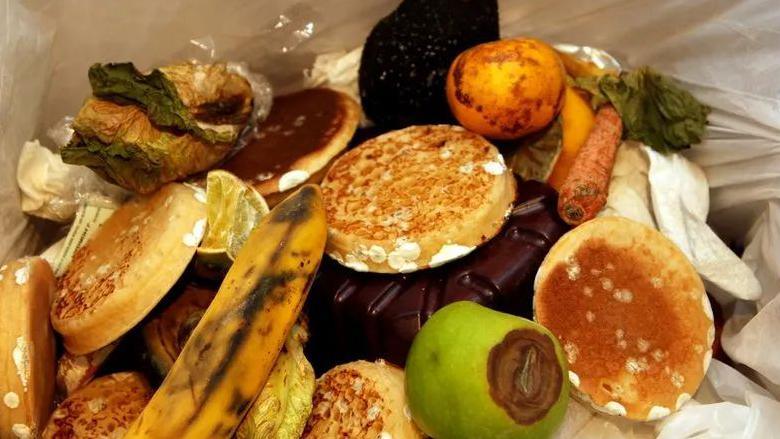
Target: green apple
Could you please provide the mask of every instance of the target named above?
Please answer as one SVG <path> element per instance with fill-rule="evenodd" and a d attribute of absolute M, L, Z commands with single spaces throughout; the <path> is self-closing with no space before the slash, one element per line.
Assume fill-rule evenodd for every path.
<path fill-rule="evenodd" d="M 457 302 L 444 307 L 434 314 L 415 337 L 406 364 L 406 390 L 413 419 L 424 432 L 435 439 L 534 439 L 551 437 L 562 421 L 568 404 L 569 386 L 566 356 L 555 336 L 545 328 L 529 320 L 491 310 L 471 302 Z"/>

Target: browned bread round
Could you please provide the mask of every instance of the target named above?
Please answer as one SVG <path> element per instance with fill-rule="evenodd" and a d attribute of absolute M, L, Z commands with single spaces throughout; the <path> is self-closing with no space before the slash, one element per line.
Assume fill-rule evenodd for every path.
<path fill-rule="evenodd" d="M 221 166 L 255 187 L 267 200 L 272 207 L 304 183 L 319 183 L 329 162 L 346 148 L 358 125 L 361 113 L 359 104 L 344 93 L 325 88 L 314 88 L 276 97 L 268 118 L 258 126 L 243 148 Z"/>
<path fill-rule="evenodd" d="M 123 438 L 128 427 L 140 414 L 153 394 L 152 390 L 144 377 L 138 372 L 122 372 L 98 378 L 75 392 L 62 402 L 53 413 L 42 436 L 44 439 L 67 438 Z"/>
<path fill-rule="evenodd" d="M 400 369 L 381 361 L 375 362 L 357 361 L 335 367 L 323 375 L 318 381 L 313 400 L 313 409 L 302 438 L 332 438 L 377 439 L 395 438 L 412 439 L 424 437 L 412 421 L 406 403 L 404 388 L 404 372 Z"/>
<path fill-rule="evenodd" d="M 94 351 L 114 341 L 144 318 L 171 288 L 185 270 L 202 238 L 206 223 L 205 196 L 184 185 L 172 182 L 150 196 L 134 199 L 119 208 L 95 233 L 85 245 L 76 252 L 66 272 L 60 279 L 59 291 L 51 312 L 52 325 L 64 338 L 64 345 L 70 353 L 79 355 Z"/>
<path fill-rule="evenodd" d="M 388 133 L 367 141 L 338 158 L 328 172 L 322 184 L 329 227 L 328 255 L 354 270 L 391 273 L 408 272 L 440 265 L 465 255 L 494 236 L 505 222 L 515 196 L 515 180 L 497 149 L 483 138 L 460 127 L 446 125 L 412 126 Z"/>
<path fill-rule="evenodd" d="M 537 274 L 534 302 L 536 320 L 554 333 L 564 346 L 570 365 L 569 377 L 576 395 L 603 412 L 636 420 L 657 420 L 676 410 L 695 393 L 705 374 L 711 359 L 714 330 L 711 307 L 700 278 L 691 264 L 677 247 L 659 232 L 642 224 L 621 217 L 603 217 L 584 223 L 562 237 L 551 249 Z"/>
<path fill-rule="evenodd" d="M 0 266 L 0 438 L 31 438 L 38 437 L 46 422 L 51 411 L 54 393 L 55 349 L 55 338 L 47 317 L 56 287 L 55 278 L 48 263 L 42 259 L 35 257 L 22 259 Z"/>

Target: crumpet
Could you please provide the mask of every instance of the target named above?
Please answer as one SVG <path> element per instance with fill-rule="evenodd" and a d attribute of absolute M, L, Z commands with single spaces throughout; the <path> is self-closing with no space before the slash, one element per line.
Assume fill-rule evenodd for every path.
<path fill-rule="evenodd" d="M 536 320 L 555 334 L 564 346 L 570 366 L 569 377 L 574 394 L 603 412 L 636 420 L 651 421 L 659 419 L 675 411 L 695 393 L 704 377 L 711 359 L 714 331 L 712 310 L 701 279 L 683 253 L 661 233 L 640 223 L 620 217 L 602 217 L 584 223 L 562 237 L 549 252 L 537 274 L 534 302 Z"/>
<path fill-rule="evenodd" d="M 137 198 L 125 203 L 107 219 L 84 246 L 77 250 L 66 272 L 59 280 L 59 292 L 51 311 L 51 320 L 55 330 L 63 336 L 65 348 L 72 354 L 79 355 L 95 351 L 114 341 L 141 321 L 168 292 L 185 270 L 193 256 L 204 234 L 206 223 L 206 207 L 204 194 L 182 184 L 170 183 L 151 195 Z"/>
<path fill-rule="evenodd" d="M 232 173 L 254 187 L 266 200 L 273 207 L 304 183 L 317 183 L 321 181 L 330 162 L 346 148 L 357 128 L 361 115 L 360 105 L 346 94 L 327 88 L 312 88 L 274 98 L 272 109 L 267 119 L 258 126 L 243 148 L 220 167 Z"/>
<path fill-rule="evenodd" d="M 322 185 L 329 228 L 328 255 L 353 270 L 387 273 L 404 273 L 437 266 L 466 255 L 496 234 L 505 222 L 515 197 L 515 180 L 497 149 L 483 138 L 460 127 L 445 125 L 411 126 L 388 133 L 367 141 L 337 159 L 326 175 Z"/>

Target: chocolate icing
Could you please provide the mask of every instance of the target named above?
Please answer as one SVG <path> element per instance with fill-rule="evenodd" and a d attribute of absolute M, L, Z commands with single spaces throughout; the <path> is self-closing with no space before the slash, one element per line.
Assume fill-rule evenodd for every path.
<path fill-rule="evenodd" d="M 357 273 L 325 257 L 322 266 L 309 294 L 307 305 L 312 337 L 308 345 L 308 355 L 318 371 L 324 371 L 334 365 L 358 359 L 384 359 L 403 366 L 413 338 L 428 318 L 438 309 L 452 302 L 467 300 L 506 312 L 531 318 L 532 314 L 533 281 L 537 270 L 550 248 L 569 228 L 558 216 L 556 209 L 557 193 L 546 184 L 530 181 L 518 183 L 518 196 L 515 209 L 498 235 L 466 257 L 437 268 L 406 274 Z"/>

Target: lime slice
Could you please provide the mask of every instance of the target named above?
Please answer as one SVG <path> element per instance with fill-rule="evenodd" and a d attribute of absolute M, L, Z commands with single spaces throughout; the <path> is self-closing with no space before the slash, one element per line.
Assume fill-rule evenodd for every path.
<path fill-rule="evenodd" d="M 536 134 L 523 138 L 520 145 L 510 154 L 509 163 L 513 171 L 524 179 L 545 182 L 551 174 L 562 150 L 562 127 L 560 122 L 557 118 L 548 128 Z"/>
<path fill-rule="evenodd" d="M 244 244 L 250 233 L 263 217 L 269 212 L 269 208 L 264 198 L 253 188 L 234 175 L 224 170 L 216 170 L 208 173 L 206 181 L 207 217 L 207 231 L 197 252 L 200 261 L 209 265 L 214 265 L 225 268 L 229 267 Z"/>

